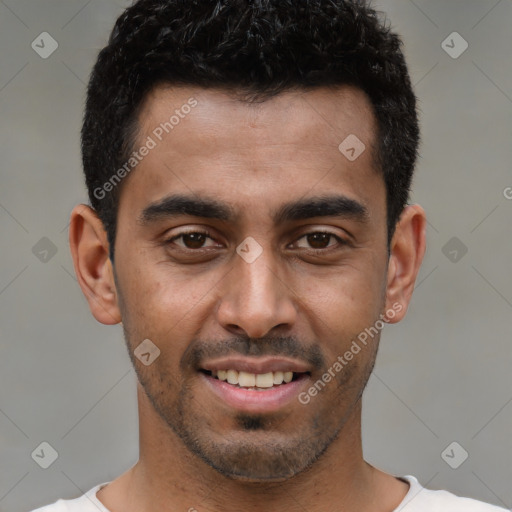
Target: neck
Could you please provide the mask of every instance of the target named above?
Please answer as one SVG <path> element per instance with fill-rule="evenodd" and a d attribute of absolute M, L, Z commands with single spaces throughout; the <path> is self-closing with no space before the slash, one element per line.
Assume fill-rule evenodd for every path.
<path fill-rule="evenodd" d="M 385 512 L 393 510 L 405 496 L 407 485 L 369 465 L 363 459 L 361 437 L 361 400 L 357 403 L 339 434 L 326 451 L 309 469 L 285 481 L 266 483 L 256 483 L 230 479 L 219 473 L 185 448 L 180 440 L 161 419 L 152 407 L 143 391 L 138 385 L 140 454 L 138 462 L 124 474 L 99 492 L 97 496 L 111 512 L 152 511 L 170 512 L 174 510 L 198 510 L 208 512 L 237 512 L 242 509 L 246 512 L 259 512 L 263 509 L 281 509 L 293 512 L 323 512 L 333 509 L 333 502 L 339 510 L 351 511 L 361 510 Z"/>

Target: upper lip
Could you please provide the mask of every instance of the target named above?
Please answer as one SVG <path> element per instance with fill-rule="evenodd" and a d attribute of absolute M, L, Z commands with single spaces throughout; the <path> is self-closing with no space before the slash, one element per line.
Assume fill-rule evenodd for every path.
<path fill-rule="evenodd" d="M 307 365 L 296 360 L 279 357 L 251 358 L 237 357 L 226 357 L 208 361 L 201 365 L 201 369 L 210 371 L 217 370 L 227 370 L 231 369 L 256 374 L 261 374 L 280 371 L 285 372 L 305 373 L 310 371 Z"/>

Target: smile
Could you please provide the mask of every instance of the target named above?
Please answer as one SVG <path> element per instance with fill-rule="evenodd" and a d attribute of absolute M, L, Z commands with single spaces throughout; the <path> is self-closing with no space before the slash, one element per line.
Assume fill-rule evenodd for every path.
<path fill-rule="evenodd" d="M 305 389 L 310 378 L 309 372 L 302 373 L 287 371 L 277 371 L 258 374 L 230 369 L 228 370 L 201 370 L 199 373 L 208 388 L 227 405 L 238 410 L 255 413 L 273 412 L 277 411 L 290 403 L 297 403 L 297 396 Z"/>
<path fill-rule="evenodd" d="M 220 381 L 227 381 L 229 384 L 243 388 L 259 391 L 283 385 L 297 379 L 302 374 L 289 371 L 284 372 L 280 371 L 258 374 L 230 369 L 228 370 L 214 370 L 210 372 L 204 371 Z"/>

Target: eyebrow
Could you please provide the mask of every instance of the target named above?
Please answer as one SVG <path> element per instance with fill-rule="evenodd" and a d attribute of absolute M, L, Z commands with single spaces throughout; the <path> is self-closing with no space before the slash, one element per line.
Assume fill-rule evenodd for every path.
<path fill-rule="evenodd" d="M 229 222 L 236 222 L 241 215 L 230 205 L 211 198 L 179 194 L 175 194 L 166 197 L 159 201 L 151 204 L 144 209 L 139 216 L 138 223 L 143 226 L 164 219 L 182 216 L 189 216 L 213 219 Z M 369 215 L 367 208 L 359 202 L 343 195 L 322 195 L 289 202 L 282 205 L 270 215 L 275 225 L 293 221 L 303 220 L 316 217 L 339 217 L 364 222 L 368 221 Z"/>

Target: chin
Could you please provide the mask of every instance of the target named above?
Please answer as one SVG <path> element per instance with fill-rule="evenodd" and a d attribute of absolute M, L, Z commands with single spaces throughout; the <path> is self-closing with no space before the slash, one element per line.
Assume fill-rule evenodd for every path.
<path fill-rule="evenodd" d="M 251 459 L 250 463 L 244 463 L 233 466 L 231 459 L 227 458 L 220 458 L 218 453 L 214 460 L 203 458 L 204 461 L 213 469 L 225 477 L 237 482 L 251 484 L 281 483 L 288 480 L 293 477 L 304 468 L 284 466 L 282 460 L 274 464 L 268 458 L 263 456 L 259 458 L 258 462 L 254 464 L 254 455 Z"/>
<path fill-rule="evenodd" d="M 189 449 L 213 469 L 227 478 L 243 483 L 256 484 L 282 483 L 307 470 L 316 462 L 329 443 L 296 442 L 280 444 L 274 441 L 260 444 L 231 441 L 227 444 L 223 442 L 213 444 L 211 439 L 209 443 L 196 443 L 188 444 Z"/>

